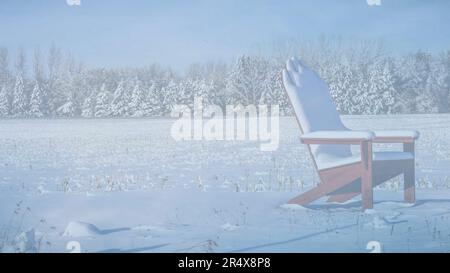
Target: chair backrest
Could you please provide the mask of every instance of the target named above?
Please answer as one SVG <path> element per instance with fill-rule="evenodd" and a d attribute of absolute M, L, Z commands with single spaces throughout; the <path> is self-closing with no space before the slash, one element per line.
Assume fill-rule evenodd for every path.
<path fill-rule="evenodd" d="M 291 58 L 286 65 L 286 70 L 283 70 L 283 83 L 299 124 L 303 133 L 326 130 L 348 130 L 342 122 L 338 113 L 327 84 L 314 72 L 297 59 Z M 351 150 L 349 145 L 310 145 L 311 151 L 318 169 L 322 163 L 328 162 L 334 159 L 351 156 Z"/>

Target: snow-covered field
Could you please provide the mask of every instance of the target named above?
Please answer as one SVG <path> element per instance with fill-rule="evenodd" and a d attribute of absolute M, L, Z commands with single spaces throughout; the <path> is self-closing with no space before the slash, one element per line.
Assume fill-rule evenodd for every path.
<path fill-rule="evenodd" d="M 417 129 L 422 133 L 417 145 L 417 205 L 411 206 L 402 203 L 402 181 L 395 179 L 375 191 L 375 209 L 361 214 L 358 198 L 343 205 L 330 205 L 320 201 L 308 207 L 286 206 L 284 202 L 318 182 L 306 149 L 298 140 L 299 130 L 293 118 L 281 118 L 280 148 L 274 152 L 261 152 L 257 142 L 205 141 L 175 142 L 170 135 L 171 119 L 78 120 L 0 120 L 0 247 L 5 251 L 68 252 L 67 243 L 77 241 L 84 252 L 318 252 L 366 251 L 368 241 L 379 241 L 383 251 L 450 251 L 450 115 L 407 115 L 403 116 L 344 116 L 344 123 L 354 129 Z M 401 149 L 395 145 L 377 145 L 376 149 Z"/>

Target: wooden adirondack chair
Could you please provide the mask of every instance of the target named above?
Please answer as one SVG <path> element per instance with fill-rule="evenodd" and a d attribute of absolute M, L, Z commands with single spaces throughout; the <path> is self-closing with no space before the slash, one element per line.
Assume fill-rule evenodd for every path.
<path fill-rule="evenodd" d="M 344 126 L 337 111 L 326 83 L 315 73 L 297 59 L 291 57 L 283 71 L 283 83 L 302 133 L 301 142 L 308 145 L 308 148 L 321 181 L 318 186 L 290 200 L 289 203 L 305 205 L 325 196 L 328 196 L 328 202 L 345 202 L 362 193 L 362 210 L 373 208 L 373 187 L 403 173 L 404 179 L 404 200 L 409 203 L 415 203 L 415 158 L 414 149 L 415 141 L 419 136 L 419 132 L 412 130 L 388 131 L 352 131 Z M 372 152 L 372 143 L 403 143 L 403 151 Z M 350 145 L 358 145 L 360 153 L 353 155 Z"/>

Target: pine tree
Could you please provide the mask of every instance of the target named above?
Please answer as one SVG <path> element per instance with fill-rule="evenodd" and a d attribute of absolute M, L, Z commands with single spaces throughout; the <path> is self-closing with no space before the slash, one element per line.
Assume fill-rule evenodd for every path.
<path fill-rule="evenodd" d="M 387 62 L 383 67 L 382 76 L 383 81 L 381 98 L 382 102 L 382 107 L 375 113 L 380 114 L 391 114 L 395 112 L 396 96 L 397 91 L 395 88 L 395 82 L 392 69 L 392 64 Z"/>
<path fill-rule="evenodd" d="M 291 110 L 289 101 L 285 93 L 281 75 L 280 71 L 282 70 L 281 66 L 277 65 L 272 65 L 269 75 L 266 79 L 264 83 L 265 89 L 267 90 L 266 95 L 266 103 L 273 105 L 279 105 L 280 111 L 284 114 L 291 114 Z"/>
<path fill-rule="evenodd" d="M 178 83 L 175 91 L 176 95 L 176 103 L 180 105 L 187 105 L 192 108 L 194 97 L 194 88 L 192 79 L 188 78 L 188 79 L 183 80 Z"/>
<path fill-rule="evenodd" d="M 207 103 L 208 94 L 211 90 L 211 86 L 203 79 L 188 78 L 182 81 L 181 81 L 176 85 L 172 91 L 177 96 L 175 96 L 177 104 L 186 105 L 191 108 L 194 106 L 194 99 L 201 97 L 204 103 Z"/>
<path fill-rule="evenodd" d="M 110 115 L 109 108 L 109 101 L 108 94 L 106 90 L 105 84 L 103 84 L 101 88 L 99 93 L 97 94 L 96 101 L 94 116 L 100 118 L 107 117 Z"/>
<path fill-rule="evenodd" d="M 368 69 L 368 76 L 366 81 L 368 85 L 364 95 L 364 108 L 365 110 L 360 113 L 367 114 L 372 114 L 391 113 L 395 102 L 394 97 L 395 89 L 391 71 L 390 66 L 388 62 L 383 62 L 379 61 L 371 64 Z"/>
<path fill-rule="evenodd" d="M 39 118 L 43 116 L 42 109 L 41 110 L 42 104 L 42 96 L 41 89 L 38 82 L 36 81 L 30 98 L 29 111 L 29 115 L 30 117 Z"/>
<path fill-rule="evenodd" d="M 126 93 L 124 86 L 124 82 L 122 79 L 118 84 L 113 96 L 110 107 L 111 116 L 116 117 L 123 117 L 128 115 L 128 111 L 129 109 L 128 105 L 129 103 L 128 96 L 124 93 Z"/>
<path fill-rule="evenodd" d="M 23 73 L 19 73 L 16 78 L 16 80 L 13 93 L 12 108 L 12 115 L 15 117 L 21 117 L 25 116 L 26 110 L 27 101 L 25 91 L 24 80 L 22 74 Z"/>
<path fill-rule="evenodd" d="M 139 82 L 137 82 L 133 90 L 129 107 L 130 109 L 130 113 L 132 117 L 142 117 L 146 115 L 148 106 L 145 99 L 144 93 L 141 87 Z"/>
<path fill-rule="evenodd" d="M 147 116 L 156 116 L 156 114 L 158 110 L 157 89 L 156 84 L 153 82 L 152 81 L 145 97 L 145 103 L 146 107 L 145 114 Z"/>
<path fill-rule="evenodd" d="M 174 80 L 170 80 L 166 85 L 161 87 L 157 87 L 156 85 L 152 86 L 149 95 L 150 106 L 152 106 L 153 112 L 155 116 L 164 116 L 169 114 L 174 104 L 177 104 L 176 99 L 179 86 L 177 84 Z"/>
<path fill-rule="evenodd" d="M 48 97 L 44 69 L 44 65 L 43 60 L 40 49 L 36 47 L 34 54 L 33 63 L 32 61 L 33 69 L 34 85 L 30 96 L 29 109 L 28 115 L 31 117 L 41 117 L 49 114 L 48 109 Z M 33 107 L 33 109 L 30 108 Z"/>
<path fill-rule="evenodd" d="M 92 100 L 90 96 L 84 100 L 82 107 L 81 116 L 85 118 L 90 118 L 94 116 L 94 112 Z"/>
<path fill-rule="evenodd" d="M 352 97 L 357 94 L 355 91 L 357 83 L 356 75 L 352 69 L 352 65 L 347 58 L 343 58 L 342 62 L 336 63 L 338 62 L 329 63 L 327 67 L 322 67 L 322 71 L 325 75 L 324 79 L 328 84 L 330 91 L 335 103 L 337 108 L 340 113 L 347 114 L 357 110 L 353 108 Z"/>
<path fill-rule="evenodd" d="M 56 112 L 57 112 L 58 116 L 65 117 L 74 117 L 75 115 L 75 106 L 71 98 L 68 98 L 66 102 L 61 106 L 58 108 Z"/>
<path fill-rule="evenodd" d="M 196 97 L 201 97 L 206 103 L 205 99 L 210 91 L 211 89 L 211 87 L 208 82 L 204 79 L 197 79 L 192 82 L 192 94 L 194 95 L 191 95 L 192 99 Z"/>
<path fill-rule="evenodd" d="M 8 96 L 5 85 L 3 86 L 0 91 L 0 118 L 8 117 L 9 115 L 9 107 Z"/>

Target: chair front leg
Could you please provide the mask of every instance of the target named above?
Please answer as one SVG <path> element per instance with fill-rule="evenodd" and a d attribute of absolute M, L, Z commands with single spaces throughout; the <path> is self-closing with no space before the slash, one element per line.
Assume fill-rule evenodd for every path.
<path fill-rule="evenodd" d="M 415 203 L 415 142 L 413 141 L 414 142 L 404 143 L 403 146 L 403 151 L 413 153 L 414 157 L 408 164 L 408 165 L 405 170 L 403 175 L 404 179 L 404 201 L 408 203 Z"/>
<path fill-rule="evenodd" d="M 368 209 L 373 209 L 373 202 L 372 171 L 372 162 L 373 158 L 372 151 L 372 141 L 365 141 L 361 143 L 361 162 L 362 160 L 361 166 L 362 170 L 361 181 L 362 207 L 363 210 Z"/>

